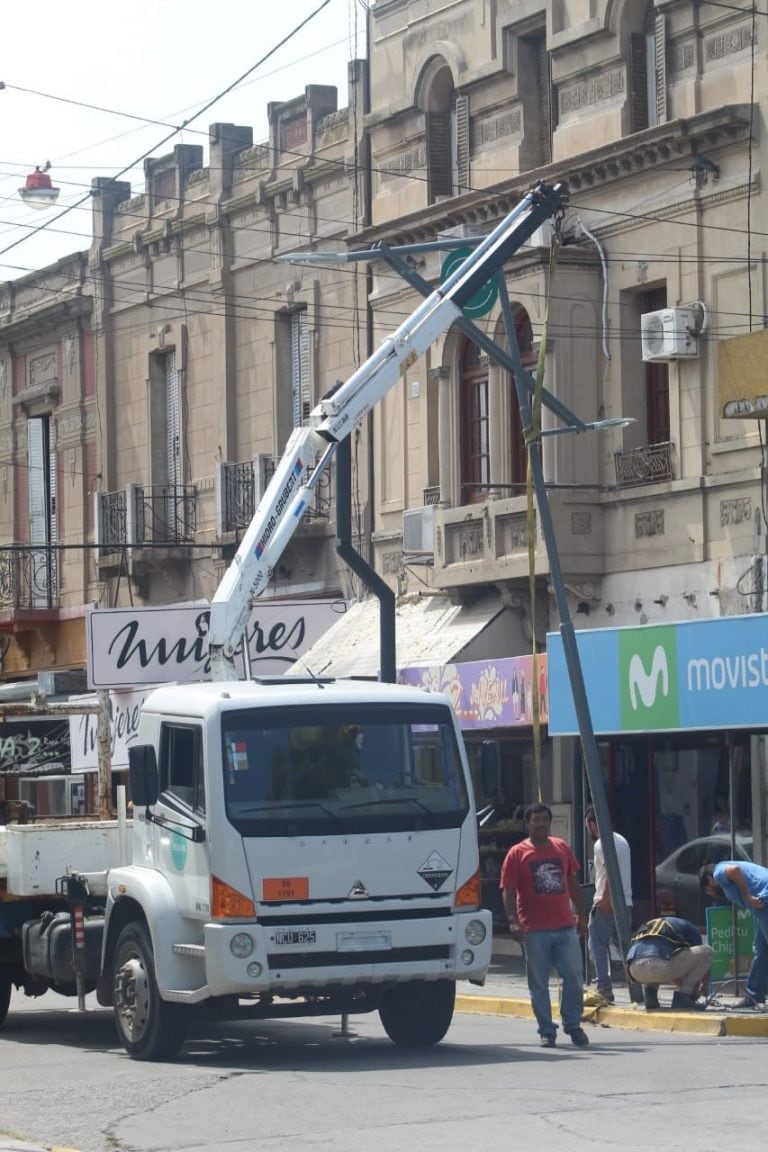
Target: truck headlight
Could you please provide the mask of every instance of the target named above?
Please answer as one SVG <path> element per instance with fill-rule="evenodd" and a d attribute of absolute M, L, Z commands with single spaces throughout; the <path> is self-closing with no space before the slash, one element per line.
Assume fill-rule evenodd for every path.
<path fill-rule="evenodd" d="M 231 938 L 229 946 L 232 954 L 239 959 L 245 959 L 254 951 L 254 942 L 252 937 L 248 933 L 242 932 L 236 934 Z"/>
<path fill-rule="evenodd" d="M 483 922 L 478 919 L 472 919 L 467 924 L 465 928 L 465 937 L 468 943 L 474 946 L 481 944 L 486 939 L 486 928 Z"/>
<path fill-rule="evenodd" d="M 258 978 L 262 972 L 262 965 L 255 961 L 248 964 L 247 969 L 247 974 L 253 978 Z"/>
<path fill-rule="evenodd" d="M 475 958 L 473 951 L 470 949 L 466 949 L 462 951 L 460 959 L 463 966 L 467 967 L 471 966 Z"/>

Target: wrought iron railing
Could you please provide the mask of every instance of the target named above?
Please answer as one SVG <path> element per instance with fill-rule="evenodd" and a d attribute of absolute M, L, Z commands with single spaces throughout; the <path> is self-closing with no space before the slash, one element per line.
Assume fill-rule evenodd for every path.
<path fill-rule="evenodd" d="M 192 542 L 196 527 L 196 495 L 194 485 L 163 485 L 145 487 L 137 486 L 135 490 L 135 505 L 136 543 L 162 543 L 175 544 Z"/>
<path fill-rule="evenodd" d="M 433 485 L 423 489 L 423 506 L 437 506 L 440 502 L 440 485 Z"/>
<path fill-rule="evenodd" d="M 673 458 L 674 446 L 672 442 L 664 442 L 615 453 L 614 458 L 617 487 L 622 488 L 640 485 L 657 483 L 674 479 L 674 463 Z"/>
<path fill-rule="evenodd" d="M 99 500 L 99 546 L 103 551 L 108 552 L 121 547 L 127 543 L 127 509 L 128 505 L 127 494 L 125 490 L 103 493 Z"/>
<path fill-rule="evenodd" d="M 59 553 L 51 548 L 33 546 L 11 550 L 0 550 L 0 608 L 11 609 L 58 608 L 59 578 Z"/>
<path fill-rule="evenodd" d="M 253 463 L 250 461 L 241 463 L 224 462 L 222 466 L 221 480 L 223 491 L 222 532 L 233 532 L 247 528 L 254 514 L 256 505 L 256 488 Z"/>

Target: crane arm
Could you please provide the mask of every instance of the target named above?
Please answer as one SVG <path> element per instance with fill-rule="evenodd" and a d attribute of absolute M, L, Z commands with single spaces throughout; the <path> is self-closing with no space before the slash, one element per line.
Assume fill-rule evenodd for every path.
<path fill-rule="evenodd" d="M 242 637 L 252 600 L 262 594 L 279 559 L 296 530 L 310 502 L 313 489 L 331 460 L 335 448 L 398 380 L 405 369 L 417 360 L 454 322 L 475 293 L 533 233 L 543 222 L 563 210 L 568 196 L 563 186 L 540 184 L 534 187 L 470 255 L 347 380 L 336 387 L 312 410 L 307 425 L 295 429 L 239 547 L 214 596 L 211 607 L 209 646 L 213 679 L 236 679 L 232 656 Z"/>

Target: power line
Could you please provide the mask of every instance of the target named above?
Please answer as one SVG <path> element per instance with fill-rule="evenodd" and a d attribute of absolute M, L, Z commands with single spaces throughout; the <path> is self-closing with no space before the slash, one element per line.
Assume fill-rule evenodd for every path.
<path fill-rule="evenodd" d="M 296 35 L 329 4 L 332 0 L 321 0 L 320 4 L 303 20 L 238 78 L 213 97 L 182 124 L 181 128 L 185 129 L 237 86 L 250 75 L 286 43 Z M 33 229 L 29 236 L 22 237 L 0 250 L 0 257 L 34 235 L 48 228 L 50 224 L 55 223 L 75 208 L 86 202 L 90 197 L 90 192 L 81 200 L 65 209 L 51 220 L 43 223 Z M 117 179 L 140 163 L 158 149 L 162 147 L 177 134 L 180 129 L 175 128 L 157 143 L 119 171 L 113 179 Z"/>

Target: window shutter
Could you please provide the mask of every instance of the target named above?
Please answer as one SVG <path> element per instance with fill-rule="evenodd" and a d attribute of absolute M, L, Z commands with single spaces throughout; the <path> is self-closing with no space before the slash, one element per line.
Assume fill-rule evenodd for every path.
<path fill-rule="evenodd" d="M 655 83 L 657 123 L 666 123 L 668 118 L 667 78 L 666 69 L 666 17 L 658 14 L 655 19 Z"/>
<path fill-rule="evenodd" d="M 546 41 L 546 35 L 542 34 L 537 40 L 538 58 L 537 64 L 540 112 L 540 163 L 545 164 L 551 162 L 552 133 L 554 126 L 552 110 L 550 71 L 550 64 Z"/>
<path fill-rule="evenodd" d="M 453 193 L 451 147 L 451 112 L 431 112 L 426 114 L 426 142 L 428 177 L 428 194 L 431 203 L 437 196 L 449 196 Z"/>
<path fill-rule="evenodd" d="M 291 314 L 291 378 L 293 427 L 306 425 L 311 410 L 310 377 L 309 333 L 307 311 L 304 309 Z"/>
<path fill-rule="evenodd" d="M 469 153 L 470 148 L 469 135 L 469 100 L 467 96 L 457 96 L 455 107 L 456 137 L 456 145 L 457 193 L 461 194 L 470 189 L 470 176 Z"/>
<path fill-rule="evenodd" d="M 181 485 L 182 479 L 180 440 L 180 400 L 176 350 L 169 350 L 165 356 L 166 396 L 166 466 L 167 484 L 172 485 Z"/>
<path fill-rule="evenodd" d="M 30 418 L 27 425 L 28 453 L 28 498 L 29 538 L 31 543 L 48 543 L 47 487 L 46 476 L 46 453 L 44 421 L 40 418 Z"/>
<path fill-rule="evenodd" d="M 630 44 L 630 64 L 629 71 L 630 75 L 631 107 L 631 132 L 641 131 L 649 127 L 647 42 L 644 32 L 631 33 Z"/>

